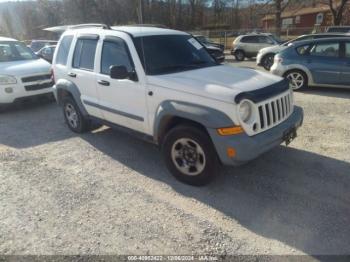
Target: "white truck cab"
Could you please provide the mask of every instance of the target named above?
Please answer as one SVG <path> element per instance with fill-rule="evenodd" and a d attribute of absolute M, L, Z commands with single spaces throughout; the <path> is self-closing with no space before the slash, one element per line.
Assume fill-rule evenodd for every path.
<path fill-rule="evenodd" d="M 35 96 L 52 95 L 53 90 L 52 88 L 53 84 L 51 72 L 51 65 L 47 62 L 39 58 L 23 43 L 11 38 L 0 37 L 0 107 L 2 107 L 13 103 L 19 100 Z"/>
<path fill-rule="evenodd" d="M 183 32 L 162 28 L 129 26 L 127 27 L 97 28 L 99 27 L 68 30 L 61 37 L 53 59 L 53 67 L 55 79 L 55 95 L 58 102 L 63 108 L 63 113 L 69 128 L 75 132 L 83 132 L 89 130 L 91 121 L 98 121 L 109 126 L 130 130 L 160 146 L 168 169 L 177 179 L 192 185 L 205 185 L 216 175 L 218 164 L 235 165 L 244 164 L 285 141 L 288 143 L 296 137 L 296 130 L 302 125 L 303 113 L 301 108 L 294 106 L 292 91 L 287 81 L 273 75 L 249 69 L 242 69 L 218 64 L 192 35 Z"/>

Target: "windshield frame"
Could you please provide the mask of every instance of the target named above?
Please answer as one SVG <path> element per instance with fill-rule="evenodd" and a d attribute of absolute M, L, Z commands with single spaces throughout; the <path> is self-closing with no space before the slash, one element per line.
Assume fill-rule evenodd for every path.
<path fill-rule="evenodd" d="M 12 62 L 25 61 L 30 61 L 40 59 L 32 50 L 23 43 L 19 41 L 0 41 L 0 46 L 3 45 L 9 45 L 9 48 L 11 48 L 11 52 L 17 53 L 17 57 L 13 59 L 9 60 L 6 61 L 6 60 L 3 61 L 0 56 L 0 63 Z M 30 55 L 32 57 L 30 58 L 26 58 L 21 55 L 18 49 L 15 45 L 20 45 L 26 53 Z"/>
<path fill-rule="evenodd" d="M 195 70 L 215 66 L 220 65 L 215 59 L 208 51 L 204 45 L 193 36 L 189 34 L 165 34 L 163 35 L 150 35 L 135 37 L 133 37 L 133 42 L 141 63 L 143 68 L 146 75 L 162 75 L 178 73 L 186 71 Z M 149 55 L 150 55 L 144 47 L 145 43 L 145 40 L 153 38 L 163 38 L 167 37 L 173 37 L 184 38 L 185 43 L 189 41 L 190 39 L 194 39 L 201 47 L 197 52 L 202 52 L 202 55 L 208 59 L 204 61 L 198 60 L 188 64 L 183 64 L 175 63 L 172 65 L 167 65 L 162 68 L 150 69 L 149 61 L 152 61 L 152 55 L 150 59 Z M 156 41 L 155 39 L 152 41 Z"/>

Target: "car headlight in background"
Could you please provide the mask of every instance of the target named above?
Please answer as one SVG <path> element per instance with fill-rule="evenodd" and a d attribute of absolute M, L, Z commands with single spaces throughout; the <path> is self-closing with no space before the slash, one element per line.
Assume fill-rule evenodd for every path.
<path fill-rule="evenodd" d="M 7 85 L 16 84 L 17 82 L 16 78 L 12 76 L 6 75 L 0 75 L 0 85 Z"/>
<path fill-rule="evenodd" d="M 253 112 L 253 107 L 251 102 L 247 100 L 243 100 L 239 105 L 239 114 L 240 118 L 244 123 L 248 123 L 252 116 Z"/>

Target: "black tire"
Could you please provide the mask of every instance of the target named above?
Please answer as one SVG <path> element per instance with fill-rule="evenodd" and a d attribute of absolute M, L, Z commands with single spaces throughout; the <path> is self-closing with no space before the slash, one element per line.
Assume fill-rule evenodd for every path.
<path fill-rule="evenodd" d="M 291 70 L 285 73 L 284 76 L 286 78 L 291 82 L 290 76 L 293 74 L 298 74 L 302 77 L 303 81 L 303 83 L 300 87 L 296 88 L 293 87 L 291 83 L 291 86 L 294 91 L 300 91 L 305 90 L 308 86 L 308 78 L 305 72 L 304 72 L 300 70 L 294 69 L 295 70 Z"/>
<path fill-rule="evenodd" d="M 207 184 L 215 177 L 218 172 L 219 162 L 217 154 L 209 136 L 199 128 L 188 125 L 182 125 L 174 128 L 169 131 L 163 141 L 162 148 L 162 152 L 167 168 L 174 176 L 178 180 L 187 184 L 195 186 L 203 186 Z M 193 150 L 197 147 L 197 153 L 195 153 L 196 157 L 192 155 L 194 162 L 201 162 L 203 170 L 202 170 L 197 174 L 187 174 L 181 171 L 178 167 L 180 164 L 186 162 L 185 166 L 192 166 L 188 169 L 193 171 L 196 167 L 188 163 L 186 158 L 187 154 L 186 147 L 182 147 L 182 156 L 174 160 L 173 153 L 181 140 L 186 140 L 191 141 L 190 145 L 196 143 L 197 146 L 188 148 Z M 201 153 L 197 154 L 199 150 Z"/>
<path fill-rule="evenodd" d="M 73 132 L 78 133 L 83 133 L 90 130 L 91 123 L 90 123 L 89 119 L 85 118 L 81 112 L 79 108 L 73 98 L 69 96 L 68 96 L 63 99 L 63 112 L 65 120 L 68 126 Z M 74 110 L 75 112 L 76 119 L 76 123 L 70 119 L 68 112 L 68 108 Z M 74 122 L 75 124 L 72 123 Z"/>
<path fill-rule="evenodd" d="M 270 71 L 271 68 L 273 64 L 274 60 L 275 54 L 267 54 L 267 56 L 266 54 L 262 60 L 262 65 L 265 70 Z"/>
<path fill-rule="evenodd" d="M 236 50 L 238 51 L 235 51 L 234 55 L 236 60 L 239 61 L 244 61 L 246 56 L 245 55 L 244 51 L 240 50 Z"/>

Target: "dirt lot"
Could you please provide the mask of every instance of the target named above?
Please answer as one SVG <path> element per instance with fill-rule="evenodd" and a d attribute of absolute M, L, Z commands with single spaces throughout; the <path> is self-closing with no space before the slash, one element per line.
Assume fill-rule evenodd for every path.
<path fill-rule="evenodd" d="M 281 146 L 242 168 L 225 168 L 214 183 L 204 188 L 194 188 L 175 181 L 166 170 L 157 148 L 123 133 L 104 128 L 79 136 L 71 133 L 65 125 L 60 109 L 53 103 L 40 104 L 34 103 L 2 113 L 0 119 L 0 254 L 190 254 L 194 253 L 239 254 L 350 254 L 350 91 L 326 89 L 314 89 L 307 92 L 296 94 L 296 103 L 305 108 L 305 122 L 296 141 L 289 147 Z"/>

